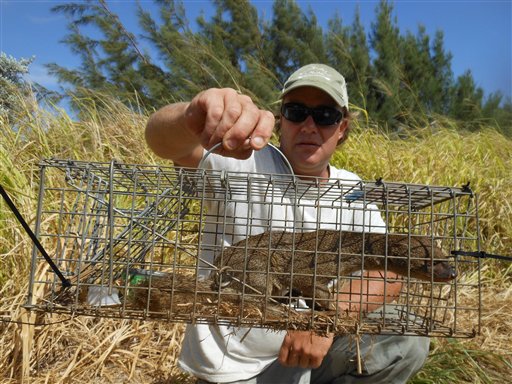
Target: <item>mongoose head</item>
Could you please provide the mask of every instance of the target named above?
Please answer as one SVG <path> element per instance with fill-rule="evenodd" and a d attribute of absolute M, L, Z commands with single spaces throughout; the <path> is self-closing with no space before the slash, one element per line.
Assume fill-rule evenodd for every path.
<path fill-rule="evenodd" d="M 448 256 L 438 244 L 433 244 L 430 238 L 420 237 L 412 237 L 409 239 L 406 237 L 401 237 L 395 241 L 390 237 L 387 265 L 388 269 L 404 276 L 410 276 L 421 280 L 439 282 L 448 282 L 456 278 L 457 274 L 455 269 L 447 260 Z"/>
<path fill-rule="evenodd" d="M 431 278 L 436 282 L 448 282 L 456 278 L 457 274 L 454 267 L 445 261 L 431 260 L 416 260 L 420 263 L 412 262 L 411 260 L 411 265 L 410 272 L 411 276 L 423 280 L 430 280 Z"/>

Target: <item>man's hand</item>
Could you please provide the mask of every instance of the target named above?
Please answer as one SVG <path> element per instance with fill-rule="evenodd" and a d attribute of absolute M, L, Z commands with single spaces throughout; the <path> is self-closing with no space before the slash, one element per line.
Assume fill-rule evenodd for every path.
<path fill-rule="evenodd" d="M 209 149 L 219 142 L 223 143 L 222 148 L 216 151 L 223 155 L 242 159 L 250 157 L 252 150 L 259 150 L 267 144 L 271 136 L 275 121 L 274 117 L 271 112 L 259 109 L 248 96 L 239 94 L 233 89 L 228 88 L 222 89 L 213 88 L 202 92 L 192 99 L 186 110 L 185 120 L 189 129 L 196 134 L 204 148 Z"/>
<path fill-rule="evenodd" d="M 278 360 L 282 366 L 291 367 L 299 366 L 303 368 L 318 368 L 321 364 L 323 359 L 328 352 L 333 342 L 333 336 L 319 336 L 311 332 L 305 331 L 289 331 L 285 337 L 279 353 Z"/>

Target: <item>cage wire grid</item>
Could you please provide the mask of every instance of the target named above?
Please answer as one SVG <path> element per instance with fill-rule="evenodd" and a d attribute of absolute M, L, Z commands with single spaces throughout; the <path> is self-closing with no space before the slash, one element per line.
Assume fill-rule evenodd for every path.
<path fill-rule="evenodd" d="M 66 287 L 53 270 L 37 273 L 46 262 L 34 246 L 27 305 L 32 310 L 76 315 L 284 329 L 309 329 L 319 332 L 417 335 L 439 337 L 473 337 L 480 332 L 480 265 L 478 259 L 467 257 L 448 258 L 452 250 L 479 251 L 477 196 L 467 187 L 449 187 L 375 181 L 333 180 L 328 183 L 306 182 L 290 175 L 254 174 L 134 164 L 88 162 L 50 159 L 40 163 L 40 188 L 35 232 L 70 287 Z M 432 270 L 419 279 L 407 271 L 399 276 L 390 268 L 397 259 L 409 267 L 435 265 L 440 256 L 418 257 L 410 247 L 417 238 L 432 248 L 439 246 L 457 273 L 457 278 L 438 282 Z M 366 287 L 373 279 L 402 285 L 396 300 L 373 311 L 367 310 L 375 298 L 370 295 L 350 295 L 352 286 Z M 342 236 L 347 232 L 362 234 L 358 251 L 326 250 L 325 245 L 332 236 Z M 385 244 L 391 243 L 394 235 L 401 235 L 409 249 L 394 255 L 386 250 L 371 253 L 368 240 L 381 235 Z M 272 263 L 283 251 L 273 238 L 266 238 L 268 233 L 284 233 L 292 239 L 286 250 L 290 263 L 278 270 Z M 378 277 L 369 277 L 362 271 L 376 261 L 386 273 Z M 358 266 L 347 273 L 341 267 L 346 259 Z M 296 244 L 307 233 L 307 250 Z M 300 258 L 308 256 L 315 261 L 306 268 Z M 260 258 L 262 270 L 255 270 L 251 260 Z M 330 292 L 330 297 L 320 300 L 315 292 Z M 474 295 L 478 300 L 464 300 L 466 294 Z M 280 287 L 269 288 L 275 281 L 282 283 Z M 333 261 L 321 264 L 322 257 Z M 238 264 L 228 264 L 238 258 Z M 465 279 L 465 274 L 477 277 Z M 302 288 L 305 280 L 309 288 Z"/>

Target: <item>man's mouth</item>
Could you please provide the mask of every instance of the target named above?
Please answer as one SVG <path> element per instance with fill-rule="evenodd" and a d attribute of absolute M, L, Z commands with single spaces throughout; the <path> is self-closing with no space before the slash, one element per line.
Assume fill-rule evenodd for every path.
<path fill-rule="evenodd" d="M 312 146 L 319 147 L 320 145 L 320 144 L 313 142 L 299 142 L 298 145 L 301 146 Z"/>

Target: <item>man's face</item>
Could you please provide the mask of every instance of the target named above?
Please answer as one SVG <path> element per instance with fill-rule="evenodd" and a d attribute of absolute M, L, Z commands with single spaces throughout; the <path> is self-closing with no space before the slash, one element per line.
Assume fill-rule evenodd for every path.
<path fill-rule="evenodd" d="M 312 116 L 308 116 L 303 122 L 296 123 L 288 120 L 282 115 L 280 123 L 281 127 L 281 149 L 290 162 L 294 170 L 297 175 L 324 177 L 329 177 L 327 166 L 333 153 L 336 149 L 338 141 L 342 138 L 348 125 L 347 119 L 343 119 L 338 123 L 332 125 L 324 126 L 317 125 L 313 120 Z M 322 106 L 337 107 L 336 102 L 326 93 L 319 89 L 312 87 L 301 87 L 289 92 L 283 100 L 283 103 L 295 103 L 302 104 L 310 108 Z"/>

